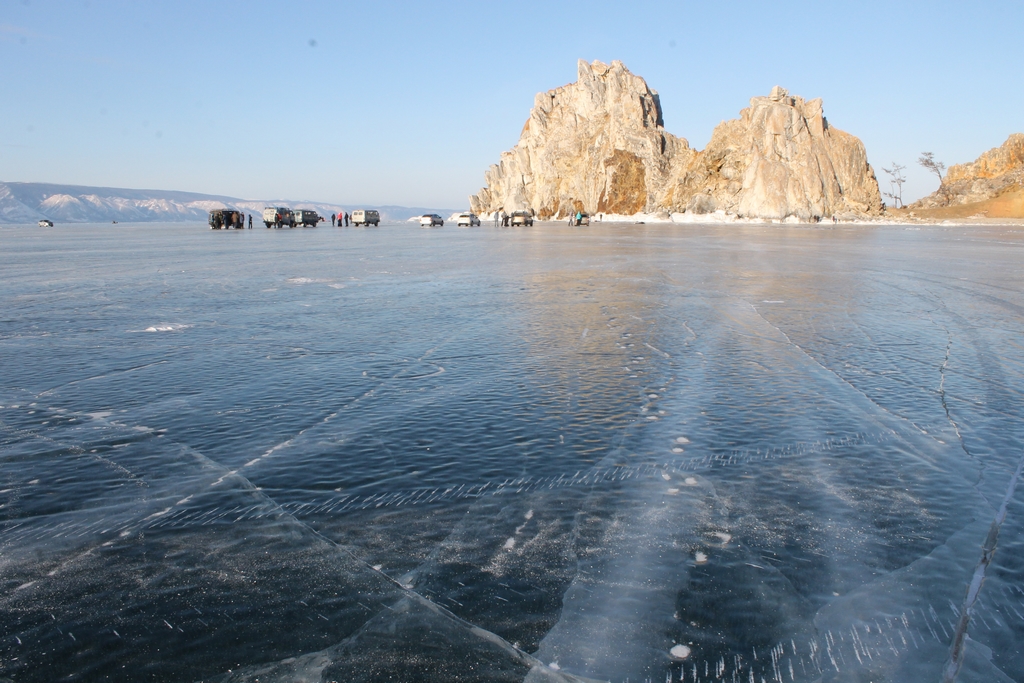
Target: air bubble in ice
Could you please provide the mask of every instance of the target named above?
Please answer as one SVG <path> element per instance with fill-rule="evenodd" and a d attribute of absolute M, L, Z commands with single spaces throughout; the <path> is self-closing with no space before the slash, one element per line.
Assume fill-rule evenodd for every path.
<path fill-rule="evenodd" d="M 675 439 L 676 443 L 682 444 L 686 444 L 690 443 L 690 441 L 687 437 L 681 436 Z"/>
<path fill-rule="evenodd" d="M 705 564 L 708 560 L 708 556 L 704 552 L 698 551 L 694 555 L 696 564 Z"/>
<path fill-rule="evenodd" d="M 684 481 L 685 484 L 689 486 L 696 486 L 698 482 L 697 482 L 696 478 L 692 477 L 687 477 Z"/>
<path fill-rule="evenodd" d="M 672 657 L 680 660 L 688 658 L 691 653 L 691 649 L 687 645 L 677 644 L 672 647 L 669 652 Z"/>

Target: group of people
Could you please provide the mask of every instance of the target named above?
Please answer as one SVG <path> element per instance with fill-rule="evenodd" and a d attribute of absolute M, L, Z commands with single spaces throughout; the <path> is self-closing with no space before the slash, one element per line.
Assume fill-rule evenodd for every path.
<path fill-rule="evenodd" d="M 241 212 L 233 212 L 228 216 L 218 211 L 214 216 L 214 225 L 218 228 L 228 229 L 233 228 L 244 229 L 246 217 L 248 218 L 248 228 L 252 230 L 252 218 L 251 214 L 247 215 Z"/>
<path fill-rule="evenodd" d="M 494 212 L 494 227 L 509 227 L 511 219 L 510 215 L 505 213 L 504 210 L 499 210 Z M 580 211 L 578 211 L 574 214 L 570 212 L 568 221 L 570 226 L 579 226 L 583 222 L 584 214 Z"/>
<path fill-rule="evenodd" d="M 332 226 L 341 227 L 348 227 L 350 223 L 350 216 L 347 212 L 343 212 L 340 214 L 336 214 L 332 213 L 331 218 Z"/>

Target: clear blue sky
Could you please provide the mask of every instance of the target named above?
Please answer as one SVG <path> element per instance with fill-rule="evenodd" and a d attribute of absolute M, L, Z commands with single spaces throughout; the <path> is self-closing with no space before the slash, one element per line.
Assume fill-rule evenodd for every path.
<path fill-rule="evenodd" d="M 920 151 L 931 151 L 948 164 L 967 161 L 1023 129 L 1024 2 L 599 2 L 273 2 L 53 0 L 0 0 L 0 180 L 186 190 L 243 197 L 459 207 L 482 185 L 485 168 L 514 145 L 537 92 L 575 81 L 576 59 L 619 60 L 661 94 L 667 130 L 703 148 L 715 126 L 777 83 L 806 98 L 822 97 L 831 124 L 860 137 L 884 186 L 882 168 L 894 160 L 908 166 L 907 199 L 927 194 L 939 184 L 915 164 Z"/>

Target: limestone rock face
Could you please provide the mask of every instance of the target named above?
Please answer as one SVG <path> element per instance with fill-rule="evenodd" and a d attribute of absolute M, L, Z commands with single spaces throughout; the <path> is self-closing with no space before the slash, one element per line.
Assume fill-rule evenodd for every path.
<path fill-rule="evenodd" d="M 695 153 L 685 140 L 665 132 L 658 94 L 616 60 L 610 65 L 580 61 L 578 82 L 536 96 L 535 104 L 517 145 L 485 173 L 487 186 L 469 200 L 475 213 L 532 209 L 542 218 L 564 215 L 571 211 L 625 214 L 665 211 L 707 213 L 722 210 L 735 216 L 769 219 L 796 218 L 810 220 L 836 214 L 877 215 L 882 210 L 878 184 L 862 143 L 855 137 L 831 127 L 823 115 L 821 99 L 805 101 L 776 86 L 768 97 L 754 97 L 739 119 L 720 123 L 706 149 Z"/>
<path fill-rule="evenodd" d="M 937 191 L 913 204 L 911 208 L 935 208 L 975 203 L 990 199 L 1008 190 L 1016 188 L 1024 188 L 1024 134 L 1012 134 L 1001 146 L 983 153 L 975 162 L 951 166 Z"/>
<path fill-rule="evenodd" d="M 470 199 L 471 209 L 477 213 L 533 209 L 541 219 L 577 211 L 629 214 L 656 209 L 675 160 L 692 157 L 687 141 L 665 133 L 659 96 L 641 78 L 630 73 L 619 60 L 607 64 L 579 60 L 577 82 L 538 94 L 518 144 L 485 173 L 486 187 Z"/>
<path fill-rule="evenodd" d="M 738 119 L 724 122 L 716 128 L 707 147 L 695 155 L 686 167 L 677 166 L 676 176 L 663 200 L 663 205 L 670 210 L 702 213 L 719 210 L 742 217 L 769 219 L 784 219 L 792 216 L 806 221 L 839 214 L 878 215 L 882 207 L 876 176 L 867 161 L 866 149 L 858 138 L 831 127 L 823 115 L 822 99 L 806 101 L 776 86 L 768 97 L 754 97 Z"/>

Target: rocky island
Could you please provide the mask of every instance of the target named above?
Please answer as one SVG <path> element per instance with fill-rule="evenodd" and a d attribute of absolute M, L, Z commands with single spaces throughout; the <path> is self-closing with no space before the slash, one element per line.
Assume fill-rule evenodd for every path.
<path fill-rule="evenodd" d="M 621 215 L 658 212 L 704 214 L 719 212 L 741 218 L 812 221 L 836 215 L 853 218 L 879 215 L 882 207 L 877 181 L 860 139 L 829 126 L 820 98 L 806 101 L 776 86 L 767 97 L 753 97 L 738 119 L 720 123 L 704 151 L 693 150 L 685 139 L 665 132 L 659 95 L 618 61 L 607 64 L 579 60 L 577 82 L 538 94 L 518 143 L 484 174 L 487 186 L 469 200 L 476 213 L 532 209 L 541 219 L 560 218 L 576 211 Z"/>
<path fill-rule="evenodd" d="M 1017 133 L 1011 135 L 1001 146 L 988 150 L 973 162 L 951 166 L 942 180 L 938 190 L 907 207 L 916 215 L 931 218 L 955 218 L 974 217 L 997 218 L 1024 218 L 1024 134 Z"/>

